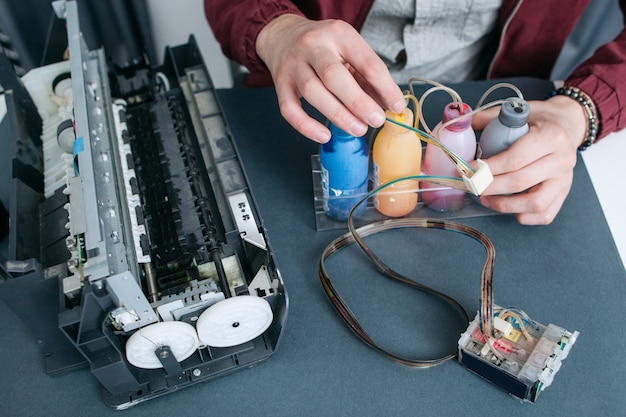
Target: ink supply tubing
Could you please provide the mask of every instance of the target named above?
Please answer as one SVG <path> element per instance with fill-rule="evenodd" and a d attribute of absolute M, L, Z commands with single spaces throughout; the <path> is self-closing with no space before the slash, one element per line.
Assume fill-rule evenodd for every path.
<path fill-rule="evenodd" d="M 376 187 L 402 177 L 419 175 L 421 167 L 422 145 L 418 136 L 410 130 L 386 120 L 383 126 L 375 138 L 372 155 L 374 184 Z M 375 207 L 383 214 L 390 217 L 401 217 L 413 211 L 417 205 L 419 184 L 418 180 L 403 180 L 386 187 L 375 196 Z M 397 121 L 406 125 L 413 125 L 413 112 L 407 108 L 400 115 L 387 110 L 386 114 L 387 118 Z"/>
<path fill-rule="evenodd" d="M 520 137 L 526 134 L 529 129 L 527 121 L 530 110 L 528 103 L 518 98 L 512 98 L 502 104 L 498 117 L 493 119 L 485 128 L 480 137 L 477 154 L 478 158 L 485 159 L 495 155 L 507 149 Z"/>
<path fill-rule="evenodd" d="M 464 103 L 450 103 L 445 107 L 442 120 L 433 131 L 433 135 L 441 142 L 462 158 L 466 160 L 473 160 L 476 152 L 476 137 L 471 125 L 471 115 L 445 127 L 440 127 L 445 123 L 471 111 L 470 107 Z M 442 212 L 460 210 L 465 204 L 465 191 L 442 186 L 434 183 L 422 182 L 421 186 L 422 190 L 432 190 L 421 193 L 422 199 L 429 208 Z M 456 167 L 443 150 L 432 144 L 427 144 L 423 164 L 423 170 L 425 175 L 460 177 Z"/>
<path fill-rule="evenodd" d="M 331 123 L 331 139 L 320 147 L 321 179 L 324 196 L 324 209 L 327 215 L 339 221 L 347 221 L 350 210 L 368 191 L 369 159 L 369 150 L 364 137 L 356 137 L 348 134 Z M 367 203 L 363 202 L 355 211 L 354 216 L 360 215 L 365 211 Z"/>

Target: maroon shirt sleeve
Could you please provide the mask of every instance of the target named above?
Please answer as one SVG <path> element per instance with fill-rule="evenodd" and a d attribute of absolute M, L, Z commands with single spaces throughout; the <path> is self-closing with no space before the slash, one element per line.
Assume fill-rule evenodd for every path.
<path fill-rule="evenodd" d="M 568 85 L 576 86 L 591 96 L 597 107 L 601 120 L 601 129 L 599 139 L 613 132 L 626 128 L 626 119 L 624 115 L 626 108 L 626 27 L 614 40 L 597 49 L 591 57 L 574 70 L 565 82 Z M 620 1 L 622 12 L 626 14 L 626 0 Z"/>
<path fill-rule="evenodd" d="M 303 15 L 293 2 L 286 0 L 263 1 L 255 0 L 205 0 L 204 4 L 206 16 L 212 29 L 226 56 L 245 66 L 250 72 L 247 83 L 251 85 L 271 85 L 271 76 L 266 67 L 256 54 L 255 45 L 258 34 L 267 23 L 277 16 L 288 13 Z"/>
<path fill-rule="evenodd" d="M 501 15 L 500 29 L 503 33 L 498 50 L 491 66 L 490 78 L 498 78 L 518 76 L 529 76 L 547 79 L 567 38 L 573 30 L 588 4 L 590 0 L 569 0 L 566 5 L 559 1 L 543 1 L 540 14 L 532 2 L 521 2 L 510 0 L 504 0 Z M 612 132 L 626 128 L 626 117 L 622 116 L 626 106 L 626 83 L 622 82 L 626 75 L 626 29 L 614 40 L 600 48 L 590 58 L 575 69 L 565 82 L 566 85 L 576 86 L 591 96 L 596 104 L 602 123 L 599 139 Z M 622 13 L 626 12 L 626 0 L 619 0 Z"/>
<path fill-rule="evenodd" d="M 297 14 L 314 20 L 327 19 L 340 19 L 352 24 L 355 28 L 360 29 L 374 0 L 352 0 L 348 1 L 326 0 L 205 0 L 204 5 L 206 16 L 212 29 L 226 56 L 243 65 L 250 71 L 246 81 L 247 86 L 266 86 L 272 84 L 271 76 L 265 65 L 257 56 L 255 46 L 257 37 L 262 28 L 274 18 L 287 13 Z"/>

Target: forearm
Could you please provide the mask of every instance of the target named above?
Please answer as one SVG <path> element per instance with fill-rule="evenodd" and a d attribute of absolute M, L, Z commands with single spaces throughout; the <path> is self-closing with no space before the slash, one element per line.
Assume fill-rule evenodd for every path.
<path fill-rule="evenodd" d="M 244 66 L 259 77 L 266 76 L 266 80 L 261 80 L 256 84 L 267 84 L 271 79 L 268 71 L 261 59 L 257 56 L 256 45 L 257 37 L 263 28 L 276 17 L 286 13 L 302 15 L 300 11 L 290 0 L 258 1 L 204 0 L 205 13 L 211 27 L 226 56 Z"/>

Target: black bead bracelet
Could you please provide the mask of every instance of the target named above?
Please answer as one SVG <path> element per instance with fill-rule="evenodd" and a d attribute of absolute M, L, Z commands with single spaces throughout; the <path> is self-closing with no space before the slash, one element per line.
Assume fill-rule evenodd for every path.
<path fill-rule="evenodd" d="M 600 127 L 600 122 L 597 110 L 594 102 L 587 94 L 576 87 L 564 86 L 555 90 L 550 96 L 561 95 L 569 96 L 580 103 L 588 117 L 588 125 L 584 141 L 578 148 L 579 151 L 583 151 L 594 143 L 599 133 Z"/>

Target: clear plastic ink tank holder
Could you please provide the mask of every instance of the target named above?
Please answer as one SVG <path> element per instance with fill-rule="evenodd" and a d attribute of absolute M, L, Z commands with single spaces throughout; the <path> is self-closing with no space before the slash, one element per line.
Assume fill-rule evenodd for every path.
<path fill-rule="evenodd" d="M 441 186 L 436 188 L 424 189 L 416 189 L 408 191 L 418 193 L 418 201 L 416 207 L 407 217 L 425 217 L 447 219 L 455 219 L 500 214 L 481 205 L 473 195 L 466 193 L 463 202 L 463 206 L 457 210 L 441 211 L 429 208 L 420 197 L 425 193 L 430 193 L 446 190 L 450 187 Z M 342 229 L 347 227 L 347 222 L 330 217 L 326 212 L 325 208 L 328 203 L 323 191 L 320 159 L 318 153 L 311 156 L 314 196 L 314 201 L 316 228 L 319 231 Z M 355 217 L 355 224 L 359 226 L 388 218 L 377 210 L 375 206 L 374 197 L 370 197 L 367 201 L 365 210 Z M 365 193 L 360 195 L 342 196 L 329 196 L 328 199 L 353 200 L 359 197 L 365 197 Z M 371 178 L 369 189 L 372 189 Z"/>
<path fill-rule="evenodd" d="M 457 191 L 447 185 L 429 183 L 426 179 L 418 178 L 418 180 L 405 180 L 412 183 L 412 187 L 403 189 L 402 193 L 417 193 L 417 203 L 414 209 L 403 217 L 425 217 L 441 219 L 457 219 L 499 214 L 481 205 L 478 196 L 468 192 L 458 201 L 453 205 L 431 208 L 424 202 L 433 198 L 423 198 L 427 193 L 433 196 L 437 194 L 444 194 L 448 191 Z M 340 203 L 345 200 L 355 201 L 368 194 L 334 195 L 324 189 L 322 170 L 319 154 L 313 154 L 311 159 L 316 229 L 320 231 L 346 228 L 346 221 L 332 217 L 327 214 L 327 210 L 334 200 L 337 205 L 346 206 Z M 450 126 L 456 121 L 470 118 L 478 111 L 512 101 L 526 104 L 520 91 L 515 86 L 508 84 L 497 84 L 485 91 L 475 109 L 463 114 L 459 114 L 456 119 L 450 120 L 443 116 L 444 126 Z M 445 86 L 431 81 L 426 82 L 436 85 L 426 91 L 418 101 L 412 93 L 412 88 L 410 83 L 411 93 L 405 96 L 415 104 L 414 109 L 417 118 L 421 123 L 419 131 L 429 136 L 437 136 L 437 129 L 432 133 L 423 120 L 422 106 L 426 97 L 436 91 L 444 91 L 452 95 L 453 101 L 449 106 L 460 105 L 467 107 L 455 91 Z M 376 208 L 376 196 L 371 196 L 361 205 L 365 205 L 365 210 L 361 209 L 354 216 L 355 225 L 359 226 L 388 218 Z M 376 188 L 376 167 L 373 162 L 372 151 L 375 139 L 384 127 L 376 130 L 371 129 L 365 138 L 370 150 L 370 162 L 368 192 Z M 483 105 L 482 103 L 495 89 L 504 87 L 509 88 L 516 92 L 516 97 L 505 100 L 497 100 Z M 423 135 L 415 132 L 415 141 L 421 140 L 422 148 L 422 166 L 427 144 Z M 394 197 L 392 193 L 401 193 L 389 189 L 383 189 L 376 194 Z M 420 177 L 426 175 L 422 170 Z M 388 114 L 387 121 L 391 122 Z M 428 183 L 426 188 L 423 183 Z"/>

